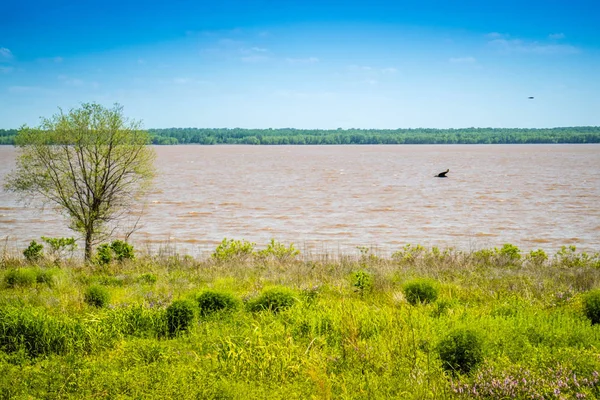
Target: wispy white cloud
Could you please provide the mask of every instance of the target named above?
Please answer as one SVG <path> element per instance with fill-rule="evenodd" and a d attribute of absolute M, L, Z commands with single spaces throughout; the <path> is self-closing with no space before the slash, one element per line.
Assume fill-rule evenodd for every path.
<path fill-rule="evenodd" d="M 529 41 L 518 39 L 493 39 L 488 42 L 488 44 L 497 50 L 504 53 L 532 54 L 543 55 L 568 55 L 580 53 L 580 49 L 574 46 L 566 44 L 542 43 L 535 41 Z"/>
<path fill-rule="evenodd" d="M 291 64 L 312 64 L 317 63 L 321 60 L 315 57 L 309 57 L 307 58 L 286 58 L 286 61 Z"/>
<path fill-rule="evenodd" d="M 61 81 L 65 84 L 69 86 L 73 86 L 77 87 L 84 86 L 85 82 L 82 79 L 70 77 L 66 75 L 59 75 L 58 78 Z"/>
<path fill-rule="evenodd" d="M 381 69 L 381 72 L 385 74 L 392 74 L 397 72 L 398 70 L 396 68 L 390 67 L 385 68 Z"/>
<path fill-rule="evenodd" d="M 172 80 L 172 84 L 173 83 L 177 85 L 182 85 L 201 84 L 207 84 L 211 83 L 209 81 L 201 80 L 196 79 L 187 77 L 177 77 Z"/>
<path fill-rule="evenodd" d="M 198 31 L 192 30 L 188 30 L 185 32 L 186 36 L 200 36 L 213 37 L 236 36 L 245 32 L 240 28 L 232 28 L 234 29 L 211 30 L 202 30 Z"/>
<path fill-rule="evenodd" d="M 17 85 L 7 87 L 7 91 L 12 94 L 40 95 L 55 95 L 58 93 L 53 90 L 39 86 Z"/>
<path fill-rule="evenodd" d="M 335 92 L 323 91 L 306 92 L 302 91 L 290 90 L 279 90 L 274 92 L 274 96 L 278 97 L 294 99 L 302 99 L 319 98 L 323 99 L 324 98 L 332 98 L 337 95 Z"/>
<path fill-rule="evenodd" d="M 550 39 L 557 40 L 563 39 L 565 38 L 565 34 L 563 33 L 553 33 L 548 36 Z"/>
<path fill-rule="evenodd" d="M 355 64 L 351 65 L 349 65 L 348 68 L 349 69 L 353 71 L 370 71 L 374 69 L 370 66 L 353 65 Z"/>
<path fill-rule="evenodd" d="M 255 47 L 252 47 L 248 48 L 240 48 L 239 51 L 241 54 L 248 55 L 264 54 L 269 52 L 269 50 L 265 48 Z"/>
<path fill-rule="evenodd" d="M 5 60 L 10 60 L 13 58 L 13 54 L 12 53 L 9 49 L 4 47 L 0 47 L 0 61 Z"/>
<path fill-rule="evenodd" d="M 451 58 L 449 60 L 450 63 L 457 64 L 472 64 L 476 63 L 477 60 L 473 57 L 469 56 L 465 57 L 461 57 Z"/>
<path fill-rule="evenodd" d="M 54 63 L 58 64 L 63 62 L 65 60 L 61 57 L 57 56 L 55 57 L 43 58 L 39 58 L 36 60 L 37 62 L 46 64 L 50 63 Z"/>
<path fill-rule="evenodd" d="M 0 73 L 9 73 L 13 71 L 13 67 L 10 67 L 0 66 Z"/>
<path fill-rule="evenodd" d="M 217 43 L 221 46 L 239 46 L 243 44 L 243 42 L 239 40 L 236 40 L 228 38 L 222 38 L 224 39 L 219 39 Z"/>
<path fill-rule="evenodd" d="M 34 91 L 41 88 L 34 86 L 9 86 L 7 90 L 11 93 L 19 94 L 22 93 L 26 93 Z"/>
<path fill-rule="evenodd" d="M 80 88 L 84 87 L 96 89 L 100 87 L 99 83 L 95 81 L 86 81 L 82 79 L 65 75 L 59 75 L 58 80 L 62 82 L 67 86 Z"/>
<path fill-rule="evenodd" d="M 500 39 L 504 39 L 509 37 L 509 35 L 508 34 L 504 34 L 497 32 L 493 32 L 486 34 L 486 38 L 491 39 L 489 40 Z"/>
<path fill-rule="evenodd" d="M 248 55 L 250 56 L 245 56 L 240 58 L 241 61 L 245 63 L 254 63 L 263 62 L 269 59 L 269 57 L 261 55 Z"/>

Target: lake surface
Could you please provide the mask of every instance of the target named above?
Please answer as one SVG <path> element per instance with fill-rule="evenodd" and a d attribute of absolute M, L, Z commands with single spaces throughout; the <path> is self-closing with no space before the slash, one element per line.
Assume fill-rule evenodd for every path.
<path fill-rule="evenodd" d="M 600 145 L 437 145 L 345 146 L 186 146 L 156 147 L 159 174 L 137 231 L 131 237 L 135 244 L 155 251 L 160 247 L 174 247 L 181 252 L 194 255 L 211 251 L 224 237 L 251 240 L 262 248 L 273 238 L 285 243 L 294 242 L 303 252 L 357 254 L 356 246 L 375 247 L 380 254 L 388 254 L 409 243 L 471 250 L 511 243 L 525 250 L 540 248 L 553 252 L 565 245 L 575 245 L 582 251 L 600 251 Z M 14 194 L 0 191 L 0 237 L 9 249 L 23 249 L 29 241 L 43 235 L 57 237 L 73 236 L 63 219 L 51 210 L 23 206 Z M 15 148 L 0 145 L 0 181 L 14 166 Z M 448 179 L 432 177 L 448 168 Z"/>

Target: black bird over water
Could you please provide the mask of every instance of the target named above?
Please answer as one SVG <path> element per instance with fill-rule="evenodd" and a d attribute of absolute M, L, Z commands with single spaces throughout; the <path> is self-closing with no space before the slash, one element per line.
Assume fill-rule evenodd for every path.
<path fill-rule="evenodd" d="M 434 177 L 444 178 L 448 177 L 446 175 L 449 171 L 449 169 L 447 169 L 447 170 L 436 175 Z"/>

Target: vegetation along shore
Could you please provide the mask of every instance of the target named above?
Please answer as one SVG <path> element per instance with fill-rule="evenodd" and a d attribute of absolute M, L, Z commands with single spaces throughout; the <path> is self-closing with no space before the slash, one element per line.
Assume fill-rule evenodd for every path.
<path fill-rule="evenodd" d="M 0 275 L 0 398 L 130 398 L 229 399 L 261 398 L 412 399 L 597 398 L 600 394 L 600 290 L 600 254 L 584 254 L 569 246 L 552 255 L 540 250 L 525 253 L 513 245 L 470 252 L 407 245 L 386 259 L 365 248 L 359 248 L 356 254 L 334 258 L 326 254 L 307 259 L 292 245 L 275 241 L 259 247 L 244 240 L 226 239 L 202 260 L 169 252 L 139 255 L 131 245 L 117 240 L 99 246 L 87 264 L 71 256 L 76 244 L 71 239 L 43 238 L 40 244 L 34 240 L 22 255 L 2 253 Z"/>

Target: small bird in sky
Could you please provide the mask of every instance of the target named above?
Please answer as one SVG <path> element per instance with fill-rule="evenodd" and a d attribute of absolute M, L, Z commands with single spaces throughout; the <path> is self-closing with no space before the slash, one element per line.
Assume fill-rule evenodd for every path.
<path fill-rule="evenodd" d="M 535 97 L 532 96 L 528 97 L 528 99 L 535 99 L 533 98 Z"/>

